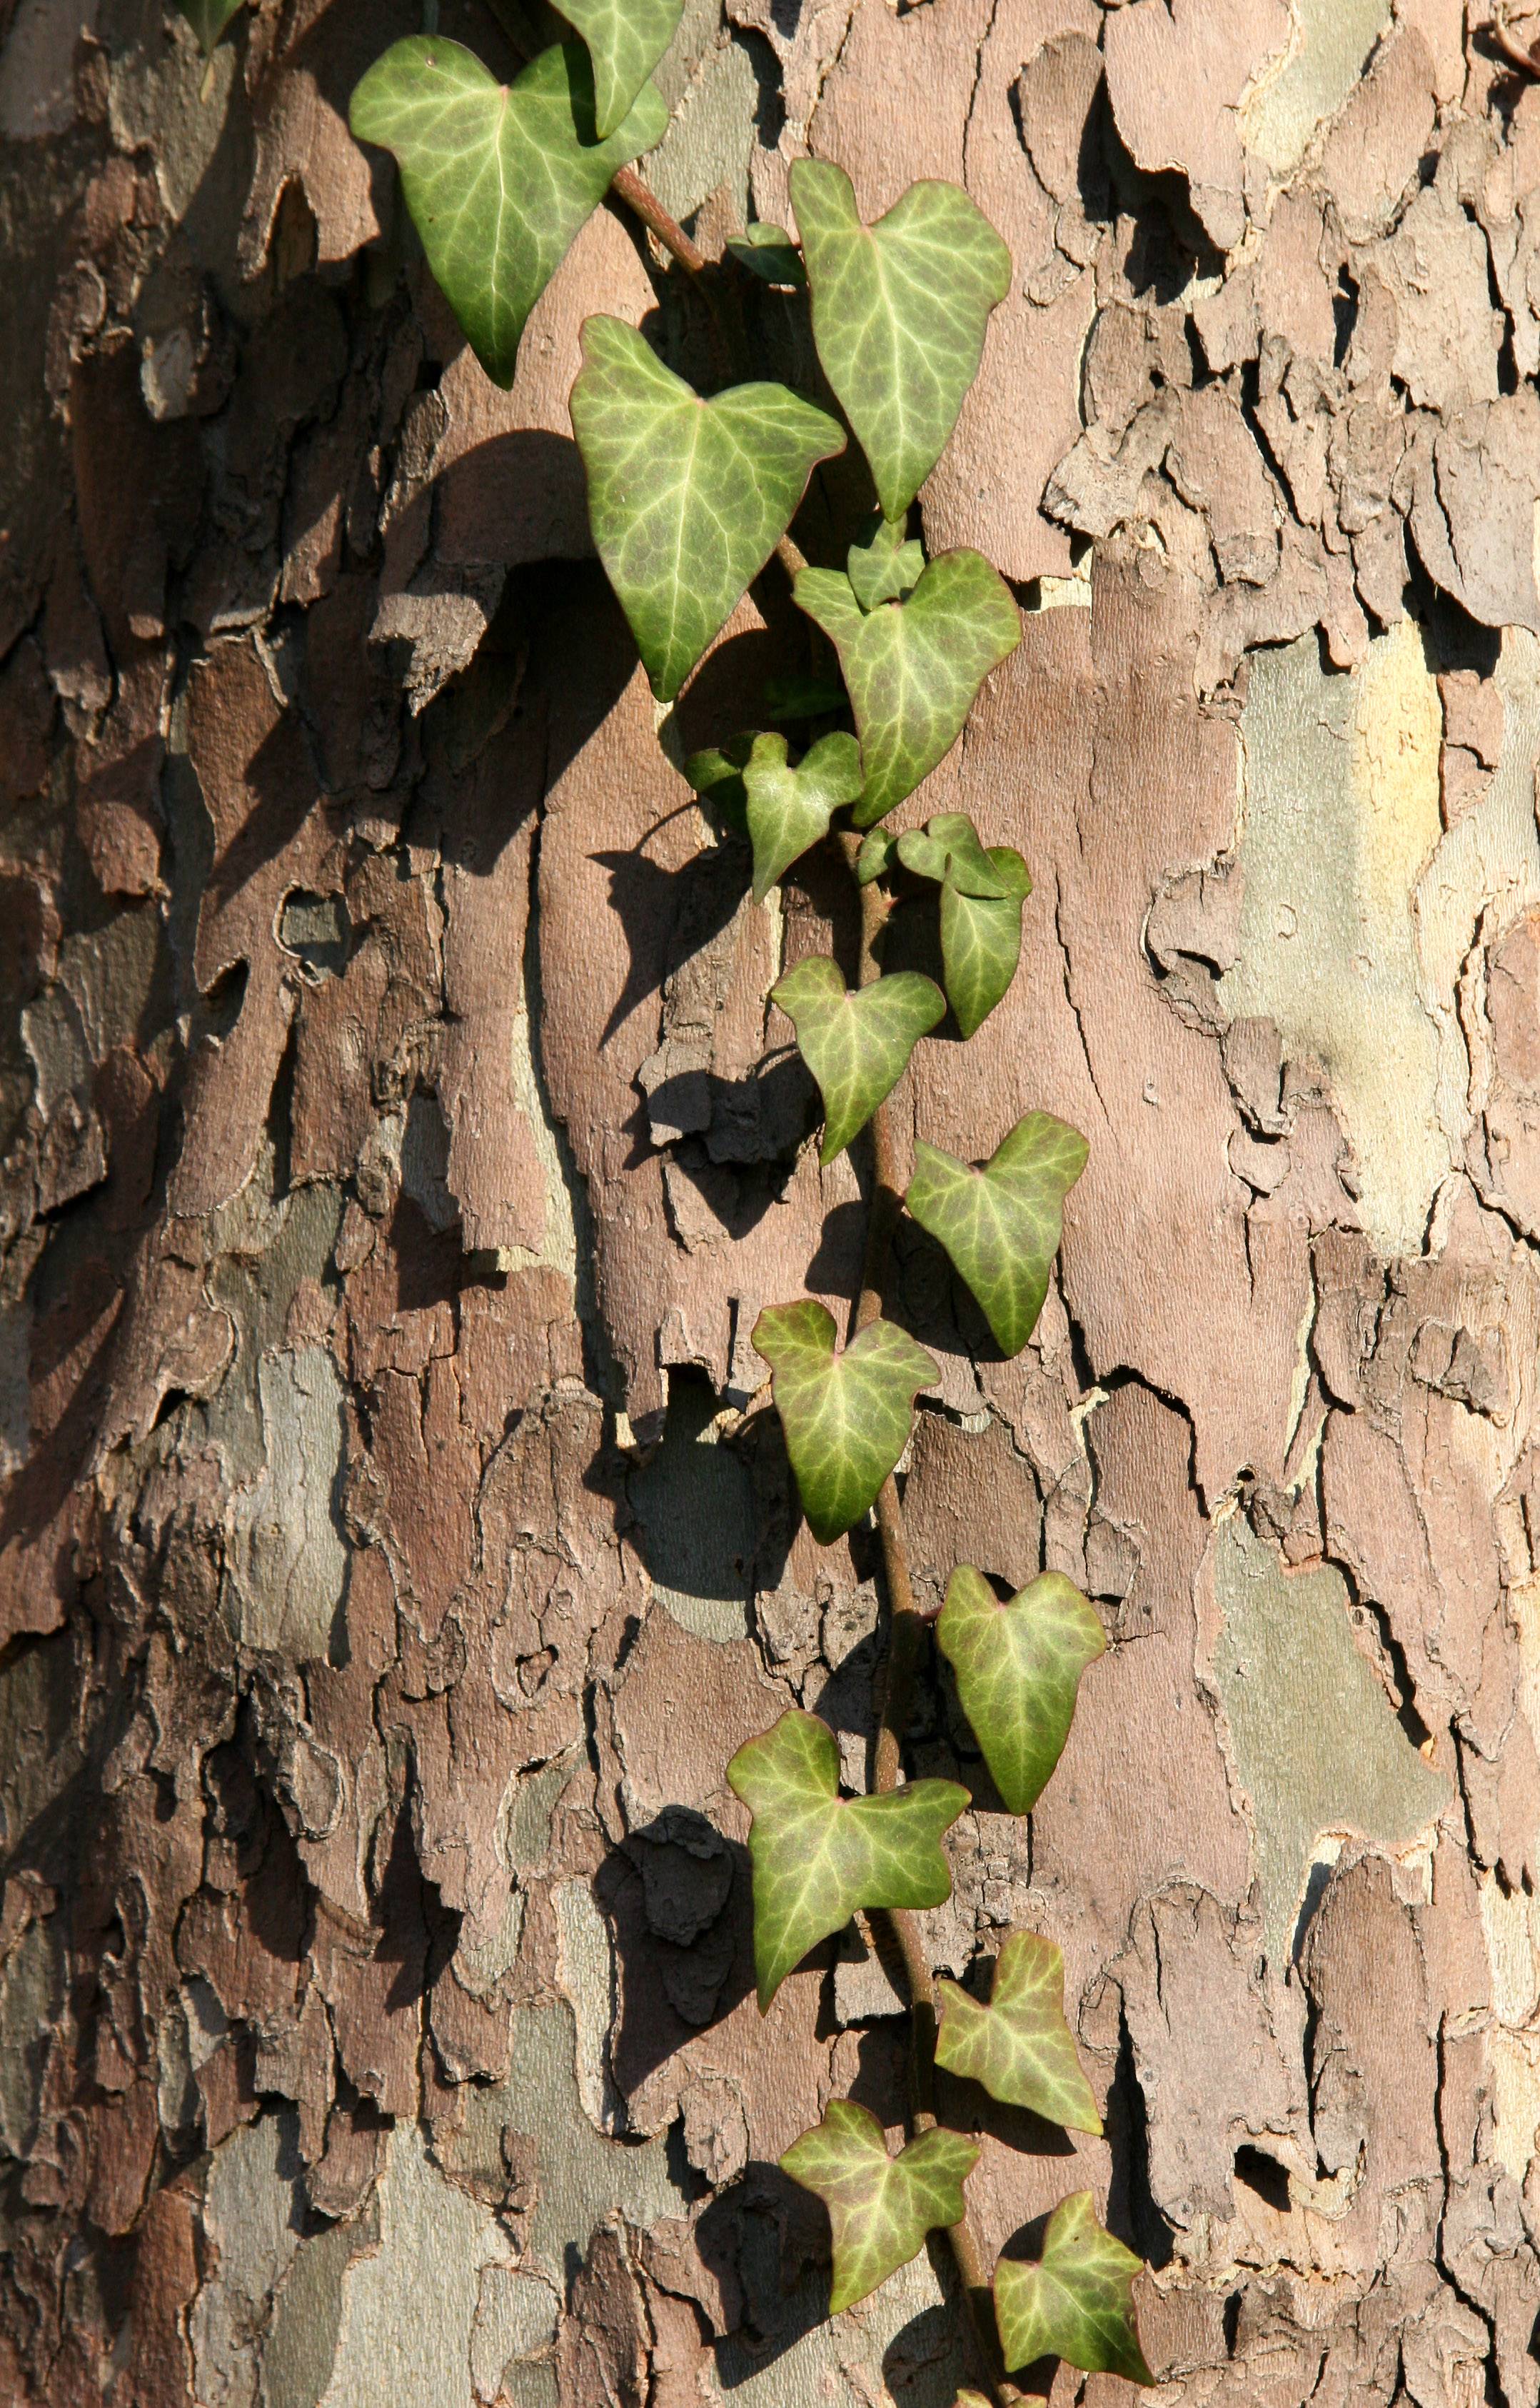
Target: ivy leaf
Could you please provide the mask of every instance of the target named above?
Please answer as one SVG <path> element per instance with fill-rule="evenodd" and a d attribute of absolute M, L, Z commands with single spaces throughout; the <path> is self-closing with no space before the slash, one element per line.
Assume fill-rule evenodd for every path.
<path fill-rule="evenodd" d="M 898 837 L 877 825 L 870 829 L 863 838 L 857 856 L 856 872 L 858 883 L 863 885 L 887 873 L 898 854 Z"/>
<path fill-rule="evenodd" d="M 938 1840 L 969 1803 L 969 1792 L 955 1783 L 925 1778 L 881 1795 L 847 1799 L 838 1797 L 838 1749 L 828 1725 L 812 1715 L 791 1708 L 768 1731 L 740 1747 L 727 1768 L 727 1780 L 753 1815 L 749 1845 L 752 1870 L 756 1976 L 761 2012 L 766 2012 L 779 1984 L 811 1948 L 845 1926 L 858 1908 L 932 1907 L 950 1896 L 950 1871 Z"/>
<path fill-rule="evenodd" d="M 879 1317 L 860 1330 L 843 1352 L 835 1353 L 835 1324 L 825 1307 L 810 1297 L 760 1312 L 750 1340 L 773 1370 L 773 1393 L 806 1519 L 818 1541 L 827 1545 L 866 1513 L 907 1442 L 916 1394 L 940 1377 L 934 1358 L 896 1326 Z"/>
<path fill-rule="evenodd" d="M 962 2185 L 980 2156 L 977 2144 L 954 2132 L 934 2128 L 914 2139 L 893 2158 L 889 2155 L 882 2127 L 867 2109 L 850 2100 L 832 2100 L 819 2127 L 803 2134 L 778 2160 L 782 2170 L 824 2201 L 829 2213 L 834 2246 L 829 2312 L 835 2314 L 867 2297 L 891 2273 L 917 2256 L 929 2230 L 961 2222 L 965 2211 Z"/>
<path fill-rule="evenodd" d="M 723 746 L 702 749 L 685 759 L 682 772 L 695 793 L 734 833 L 748 836 L 747 798 L 744 773 L 755 738 L 746 732 L 731 738 Z"/>
<path fill-rule="evenodd" d="M 804 672 L 767 680 L 763 702 L 767 716 L 777 723 L 793 724 L 844 710 L 848 699 L 843 686 L 832 679 Z"/>
<path fill-rule="evenodd" d="M 865 774 L 864 794 L 854 816 L 857 826 L 870 826 L 903 800 L 938 763 L 958 738 L 983 678 L 1015 650 L 1020 639 L 1020 615 L 1007 587 L 981 554 L 957 550 L 930 562 L 908 598 L 863 612 L 848 575 L 808 567 L 795 577 L 794 598 L 834 644 L 855 716 Z"/>
<path fill-rule="evenodd" d="M 989 2005 L 981 2005 L 958 1985 L 940 1977 L 935 1985 L 943 2011 L 935 2042 L 935 2062 L 952 2072 L 977 2080 L 995 2100 L 1021 2106 L 1062 2127 L 1099 2135 L 1104 2128 L 1063 2014 L 1063 1963 L 1058 1945 L 1032 1932 L 1017 1931 L 1006 1938 L 996 1963 Z"/>
<path fill-rule="evenodd" d="M 802 256 L 786 229 L 772 223 L 755 222 L 741 236 L 730 237 L 725 248 L 734 258 L 759 279 L 772 285 L 803 289 L 807 280 Z"/>
<path fill-rule="evenodd" d="M 882 977 L 868 987 L 848 990 L 838 968 L 828 956 L 807 956 L 785 973 L 770 993 L 794 1024 L 799 1050 L 820 1088 L 826 1119 L 820 1161 L 827 1165 L 850 1142 L 903 1075 L 916 1042 L 945 1016 L 945 998 L 933 981 L 918 972 L 899 972 Z"/>
<path fill-rule="evenodd" d="M 246 0 L 178 0 L 180 11 L 194 32 L 206 54 L 211 54 L 225 29 Z"/>
<path fill-rule="evenodd" d="M 837 731 L 817 740 L 794 767 L 789 765 L 787 738 L 777 734 L 756 735 L 743 773 L 748 830 L 754 849 L 754 899 L 763 901 L 784 870 L 827 833 L 833 811 L 857 798 L 863 787 L 859 751 L 854 736 Z"/>
<path fill-rule="evenodd" d="M 963 814 L 941 814 L 930 820 L 924 832 L 909 831 L 897 839 L 898 856 L 910 870 L 941 883 L 940 927 L 946 991 L 964 1039 L 971 1037 L 1009 988 L 1020 957 L 1022 906 L 1033 886 L 1025 862 L 1014 847 L 983 848 L 971 821 Z"/>
<path fill-rule="evenodd" d="M 604 139 L 617 131 L 671 42 L 682 14 L 682 0 L 568 0 L 560 11 L 582 36 L 592 59 L 594 96 L 594 119 L 598 136 Z"/>
<path fill-rule="evenodd" d="M 375 62 L 353 91 L 349 121 L 355 138 L 392 150 L 398 162 L 405 198 L 435 277 L 490 379 L 506 388 L 513 382 L 520 336 L 530 311 L 618 170 L 659 141 L 668 122 L 666 105 L 650 84 L 609 139 L 595 138 L 592 65 L 580 43 L 546 49 L 507 86 L 501 85 L 472 50 L 438 36 L 402 38 Z"/>
<path fill-rule="evenodd" d="M 1084 1169 L 1089 1149 L 1079 1132 L 1048 1113 L 1032 1112 L 1020 1119 L 984 1166 L 977 1169 L 943 1150 L 916 1140 L 914 1169 L 905 1200 L 911 1215 L 940 1242 L 979 1304 L 996 1340 L 1006 1356 L 1018 1354 L 1032 1335 L 1045 1298 L 1051 1263 L 1061 1242 L 1063 1197 Z"/>
<path fill-rule="evenodd" d="M 892 523 L 879 517 L 864 538 L 848 547 L 846 573 L 862 609 L 868 613 L 884 601 L 903 599 L 918 582 L 926 564 L 923 547 L 918 540 L 906 539 L 904 520 Z"/>
<path fill-rule="evenodd" d="M 917 181 L 870 229 L 862 225 L 849 179 L 841 168 L 804 159 L 791 166 L 791 187 L 810 286 L 814 337 L 820 363 L 868 458 L 885 517 L 897 520 L 914 497 L 950 437 L 962 402 L 979 367 L 989 314 L 1010 291 L 1011 254 L 988 221 L 958 185 L 937 180 Z"/>
<path fill-rule="evenodd" d="M 953 1570 L 936 1629 L 937 1643 L 955 1671 L 959 1698 L 1002 1798 L 1013 1813 L 1029 1813 L 1057 1764 L 1071 1727 L 1081 1674 L 1106 1648 L 1102 1622 L 1083 1594 L 1064 1575 L 1046 1570 L 1003 1605 L 977 1569 L 962 1564 Z"/>
<path fill-rule="evenodd" d="M 1041 2260 L 1033 2265 L 1002 2258 L 996 2266 L 993 2286 L 997 2321 L 1006 2370 L 1014 2371 L 1051 2354 L 1086 2372 L 1113 2372 L 1144 2386 L 1154 2383 L 1140 2343 L 1132 2292 L 1133 2278 L 1143 2270 L 1141 2261 L 1096 2222 L 1091 2192 L 1082 2190 L 1063 2200 L 1048 2218 Z"/>
<path fill-rule="evenodd" d="M 591 522 L 597 550 L 628 618 L 658 700 L 671 701 L 787 528 L 815 465 L 844 449 L 845 437 L 834 420 L 778 383 L 747 382 L 705 401 L 659 360 L 638 332 L 611 316 L 591 316 L 583 328 L 583 363 L 569 399 L 572 423 L 588 474 Z"/>

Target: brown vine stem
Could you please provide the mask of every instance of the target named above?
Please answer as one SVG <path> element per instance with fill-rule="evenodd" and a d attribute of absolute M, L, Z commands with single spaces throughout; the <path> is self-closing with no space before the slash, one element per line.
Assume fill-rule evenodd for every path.
<path fill-rule="evenodd" d="M 894 1477 L 890 1472 L 878 1493 L 876 1509 L 890 1612 L 890 1631 L 876 1750 L 875 1789 L 891 1793 L 902 1780 L 902 1743 L 910 1721 L 928 1620 L 914 1596 L 903 1509 Z M 877 1318 L 903 1196 L 897 1134 L 890 1098 L 878 1107 L 870 1125 L 874 1168 L 861 1286 L 852 1326 L 857 1331 Z M 934 2128 L 934 2045 L 936 2018 L 934 1978 L 919 1915 L 911 1910 L 892 1909 L 886 1913 L 904 1967 L 911 2001 L 913 2108 L 910 2120 L 915 2134 Z M 977 2356 L 998 2408 L 1015 2408 L 1024 2396 L 1005 2376 L 991 2310 L 989 2261 L 968 2214 L 947 2233 L 965 2299 Z M 866 987 L 881 976 L 880 946 L 889 909 L 875 881 L 859 889 L 862 914 L 859 984 Z M 845 832 L 838 842 L 854 883 L 860 838 Z"/>

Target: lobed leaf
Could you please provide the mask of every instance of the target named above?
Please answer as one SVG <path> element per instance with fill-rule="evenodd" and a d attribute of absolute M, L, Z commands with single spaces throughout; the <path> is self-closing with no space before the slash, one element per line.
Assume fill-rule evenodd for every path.
<path fill-rule="evenodd" d="M 822 955 L 806 957 L 783 975 L 770 994 L 795 1025 L 799 1049 L 819 1085 L 824 1104 L 825 1126 L 820 1160 L 827 1165 L 850 1142 L 903 1075 L 918 1039 L 945 1017 L 945 999 L 932 980 L 915 971 L 885 975 L 867 987 L 848 990 L 834 961 Z"/>
<path fill-rule="evenodd" d="M 881 1795 L 847 1799 L 838 1797 L 838 1748 L 829 1727 L 812 1715 L 791 1708 L 770 1730 L 742 1746 L 727 1767 L 727 1779 L 753 1816 L 749 1842 L 752 1872 L 755 1964 L 760 2012 L 766 2013 L 779 1984 L 811 1948 L 844 1927 L 858 1908 L 925 1908 L 942 1903 L 950 1894 L 950 1872 L 939 1838 L 968 1805 L 968 1791 L 954 1783 L 925 1778 Z"/>
<path fill-rule="evenodd" d="M 789 866 L 826 835 L 834 810 L 855 800 L 863 787 L 859 749 L 853 735 L 835 731 L 817 740 L 794 767 L 789 764 L 787 738 L 776 734 L 756 735 L 743 772 L 747 826 L 754 849 L 754 897 L 761 902 Z"/>
<path fill-rule="evenodd" d="M 531 309 L 618 170 L 659 141 L 668 122 L 667 108 L 654 87 L 646 85 L 614 134 L 601 141 L 595 131 L 592 70 L 587 50 L 578 42 L 545 50 L 507 86 L 501 85 L 472 50 L 440 36 L 399 39 L 369 68 L 353 92 L 349 121 L 355 138 L 392 150 L 399 165 L 404 194 L 433 273 L 488 376 L 504 388 L 513 382 L 520 339 Z"/>
<path fill-rule="evenodd" d="M 748 382 L 705 401 L 660 361 L 639 333 L 613 317 L 598 315 L 585 322 L 582 364 L 570 398 L 572 423 L 588 475 L 591 522 L 596 547 L 632 627 L 656 697 L 671 701 L 779 539 L 798 507 L 814 466 L 843 450 L 845 437 L 834 420 L 777 383 Z"/>
<path fill-rule="evenodd" d="M 194 32 L 206 54 L 211 53 L 233 18 L 245 4 L 245 0 L 178 0 L 180 11 Z"/>
<path fill-rule="evenodd" d="M 938 1977 L 935 1987 L 943 2008 L 935 2043 L 935 2063 L 953 2072 L 977 2081 L 997 2100 L 1019 2105 L 1066 2128 L 1099 2135 L 1104 2128 L 1063 2014 L 1063 1963 L 1058 1945 L 1034 1933 L 1020 1930 L 1007 1937 L 996 1962 L 989 2005 L 981 2004 L 953 1982 Z"/>
<path fill-rule="evenodd" d="M 835 645 L 860 736 L 865 783 L 854 824 L 867 828 L 903 800 L 938 763 L 957 738 L 983 680 L 1020 641 L 1020 613 L 1004 580 L 977 552 L 945 552 L 927 566 L 907 599 L 863 611 L 847 574 L 806 567 L 794 579 L 794 598 Z"/>
<path fill-rule="evenodd" d="M 848 547 L 846 572 L 862 610 L 869 613 L 884 601 L 903 599 L 915 586 L 926 566 L 923 546 L 918 540 L 906 538 L 904 520 L 892 523 L 879 517 L 864 537 Z"/>
<path fill-rule="evenodd" d="M 672 41 L 682 13 L 682 0 L 563 0 L 561 12 L 583 37 L 592 64 L 595 126 L 602 139 L 617 131 Z"/>
<path fill-rule="evenodd" d="M 870 2112 L 854 2101 L 833 2100 L 818 2128 L 803 2134 L 778 2160 L 782 2170 L 824 2201 L 829 2213 L 834 2245 L 830 2312 L 836 2313 L 858 2302 L 918 2254 L 929 2230 L 961 2222 L 965 2211 L 962 2185 L 980 2156 L 977 2144 L 954 2132 L 933 2128 L 910 2142 L 895 2158 L 890 2157 L 881 2125 Z"/>
<path fill-rule="evenodd" d="M 802 289 L 806 286 L 806 271 L 801 254 L 786 229 L 772 223 L 757 222 L 749 226 L 742 236 L 729 237 L 726 247 L 731 255 L 758 278 L 768 284 Z"/>
<path fill-rule="evenodd" d="M 957 185 L 931 179 L 912 184 L 891 209 L 868 229 L 860 219 L 849 177 L 830 164 L 803 159 L 791 167 L 791 187 L 810 287 L 814 337 L 823 369 L 867 456 L 885 517 L 896 520 L 908 506 L 949 438 L 964 396 L 979 367 L 989 314 L 1010 290 L 1011 253 L 979 209 Z"/>
<path fill-rule="evenodd" d="M 940 1376 L 933 1357 L 896 1326 L 879 1317 L 859 1330 L 844 1352 L 835 1352 L 835 1326 L 826 1308 L 810 1297 L 760 1312 L 750 1340 L 773 1369 L 773 1398 L 782 1422 L 788 1452 L 807 1521 L 818 1541 L 829 1544 L 868 1511 L 903 1451 L 911 1427 L 915 1396 Z"/>
<path fill-rule="evenodd" d="M 930 820 L 924 832 L 911 831 L 897 838 L 898 856 L 914 873 L 937 881 L 941 884 L 940 926 L 946 992 L 964 1039 L 971 1037 L 1009 988 L 1020 956 L 1022 906 L 1033 886 L 1025 862 L 1014 847 L 983 848 L 971 821 L 963 814 L 941 814 Z"/>
<path fill-rule="evenodd" d="M 1097 2223 L 1091 2192 L 1082 2190 L 1063 2200 L 1048 2218 L 1042 2258 L 1035 2265 L 1003 2259 L 996 2266 L 993 2286 L 997 2323 L 1006 2369 L 1012 2372 L 1051 2354 L 1088 2372 L 1113 2372 L 1144 2386 L 1154 2383 L 1140 2343 L 1132 2291 L 1133 2278 L 1143 2269 L 1140 2260 Z"/>
<path fill-rule="evenodd" d="M 1080 1677 L 1089 1665 L 1105 1652 L 1106 1640 L 1099 1617 L 1083 1594 L 1062 1574 L 1046 1570 L 1003 1605 L 977 1569 L 963 1564 L 954 1569 L 936 1628 L 937 1643 L 955 1671 L 959 1698 L 1001 1796 L 1014 1813 L 1029 1813 L 1057 1765 L 1072 1724 Z"/>
<path fill-rule="evenodd" d="M 747 796 L 743 775 L 755 739 L 750 733 L 738 734 L 720 746 L 703 749 L 687 757 L 682 765 L 683 773 L 700 799 L 708 804 L 717 816 L 738 835 L 748 835 Z"/>
<path fill-rule="evenodd" d="M 915 1220 L 940 1242 L 982 1309 L 995 1340 L 1008 1356 L 1027 1344 L 1043 1306 L 1052 1260 L 1062 1240 L 1063 1197 L 1081 1174 L 1090 1150 L 1077 1130 L 1048 1113 L 1033 1112 L 1020 1119 L 984 1166 L 975 1168 L 942 1149 L 916 1140 L 914 1169 L 905 1202 Z"/>

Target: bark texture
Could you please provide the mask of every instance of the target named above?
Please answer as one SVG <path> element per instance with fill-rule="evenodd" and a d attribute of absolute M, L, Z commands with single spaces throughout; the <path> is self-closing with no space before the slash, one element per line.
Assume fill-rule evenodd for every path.
<path fill-rule="evenodd" d="M 825 2324 L 826 2234 L 773 2161 L 836 2091 L 900 2120 L 904 2026 L 882 1962 L 858 1935 L 754 2009 L 743 1819 L 722 1767 L 791 1701 L 820 1710 L 866 1781 L 880 1602 L 871 1539 L 820 1551 L 799 1523 L 749 1331 L 762 1304 L 855 1290 L 863 1164 L 817 1168 L 806 1085 L 765 994 L 785 962 L 858 934 L 823 870 L 757 909 L 737 848 L 706 840 L 589 550 L 564 403 L 586 312 L 649 313 L 660 282 L 632 225 L 601 210 L 541 304 L 510 395 L 484 380 L 411 253 L 385 166 L 350 145 L 342 114 L 356 74 L 422 13 L 405 0 L 258 0 L 211 67 L 159 0 L 0 0 L 0 321 L 8 398 L 0 565 L 0 2397 L 56 2408 L 945 2408 L 963 2367 L 939 2254 Z M 905 1474 L 918 1584 L 934 1600 L 960 1556 L 1017 1584 L 1048 1562 L 1088 1587 L 1110 1632 L 1062 1770 L 1029 1825 L 999 1813 L 946 1689 L 930 1684 L 909 1763 L 973 1784 L 935 1958 L 959 1975 L 1019 1922 L 1059 1940 L 1105 2142 L 991 2114 L 973 2195 L 997 2244 L 1081 2185 L 1149 2262 L 1144 2329 L 1169 2402 L 1535 2408 L 1540 2083 L 1540 95 L 1474 0 L 692 0 L 663 79 L 677 117 L 647 176 L 711 250 L 752 209 L 784 219 L 788 162 L 806 149 L 847 166 L 869 217 L 920 174 L 960 179 L 1012 244 L 1019 276 L 924 514 L 930 545 L 977 542 L 1019 585 L 1025 640 L 905 822 L 962 807 L 1032 865 L 1023 975 L 977 1041 L 922 1046 L 906 1096 L 925 1136 L 977 1157 L 1029 1106 L 1074 1120 L 1092 1147 L 1036 1342 L 1004 1364 L 934 1248 L 904 1230 L 894 1301 L 945 1365 Z M 730 733 L 797 634 L 768 576 L 663 734 L 673 750 Z M 480 0 L 440 0 L 438 23 L 506 61 Z M 1053 2397 L 1109 2408 L 1110 2383 L 1058 2372 Z M 702 331 L 670 296 L 662 323 L 686 364 Z"/>

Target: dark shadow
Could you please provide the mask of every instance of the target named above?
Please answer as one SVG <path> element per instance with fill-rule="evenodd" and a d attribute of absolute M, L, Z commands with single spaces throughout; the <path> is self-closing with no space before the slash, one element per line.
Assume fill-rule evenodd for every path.
<path fill-rule="evenodd" d="M 102 1332 L 80 1365 L 66 1403 L 48 1430 L 36 1432 L 26 1462 L 8 1482 L 0 1512 L 0 1548 L 37 1541 L 51 1524 L 60 1524 L 50 1559 L 36 1558 L 29 1573 L 40 1594 L 52 1592 L 63 1601 L 77 1595 L 75 1531 L 62 1525 L 61 1516 L 96 1438 L 100 1409 L 108 1392 L 123 1327 L 122 1293 L 107 1262 L 94 1254 L 81 1264 L 66 1296 L 51 1311 L 37 1313 L 30 1337 L 30 1376 L 34 1390 L 42 1389 L 96 1327 Z"/>
<path fill-rule="evenodd" d="M 1252 2144 L 1245 2143 L 1234 2153 L 1233 2171 L 1235 2182 L 1249 2189 L 1276 2213 L 1288 2214 L 1291 2206 L 1287 2170 L 1272 2156 Z"/>
<path fill-rule="evenodd" d="M 458 1223 L 444 1230 L 435 1229 L 414 1198 L 403 1190 L 397 1197 L 392 1218 L 390 1239 L 396 1279 L 396 1303 L 399 1311 L 423 1310 L 441 1302 L 452 1302 L 464 1282 L 466 1267 Z"/>
<path fill-rule="evenodd" d="M 492 565 L 511 558 L 522 562 L 584 557 L 591 550 L 584 470 L 575 440 L 550 430 L 531 428 L 499 435 L 452 462 L 435 480 L 436 498 L 435 557 L 450 565 Z"/>
<path fill-rule="evenodd" d="M 647 1465 L 629 1473 L 625 1489 L 635 1521 L 630 1535 L 656 1589 L 680 1598 L 735 1607 L 747 1620 L 752 1587 L 756 1533 L 751 1474 L 730 1444 L 718 1441 L 712 1426 L 720 1403 L 706 1377 L 677 1369 L 670 1373 L 668 1405 L 663 1441 Z"/>
<path fill-rule="evenodd" d="M 783 1191 L 802 1142 L 817 1124 L 820 1111 L 815 1085 L 799 1054 L 789 1052 L 763 1058 L 744 1078 L 729 1081 L 707 1069 L 691 1069 L 670 1075 L 649 1091 L 647 1111 L 653 1144 L 663 1146 L 697 1138 L 707 1164 L 728 1173 L 778 1168 L 778 1175 L 761 1182 L 763 1192 L 751 1214 L 723 1212 L 720 1217 L 750 1227 Z M 683 1169 L 692 1169 L 691 1152 L 682 1150 L 676 1157 Z M 714 1210 L 721 1210 L 714 1189 L 709 1197 Z"/>
<path fill-rule="evenodd" d="M 1105 2115 L 1105 2137 L 1113 2159 L 1105 2221 L 1106 2228 L 1157 2271 L 1168 2264 L 1172 2256 L 1171 2229 L 1155 2202 L 1149 2186 L 1148 2114 L 1134 2063 L 1132 2041 L 1125 2016 L 1120 2014 L 1119 2053 Z"/>
<path fill-rule="evenodd" d="M 608 1017 L 599 1043 L 606 1044 L 635 1007 L 661 985 L 662 980 L 727 926 L 749 885 L 750 867 L 748 846 L 733 844 L 707 849 L 678 871 L 664 869 L 641 851 L 602 852 L 591 856 L 610 873 L 609 904 L 620 920 L 632 956 L 625 983 Z"/>
<path fill-rule="evenodd" d="M 764 2372 L 814 2328 L 827 2319 L 831 2253 L 828 2219 L 823 2204 L 773 2165 L 754 2159 L 732 2186 L 722 2191 L 704 2212 L 694 2229 L 702 2261 L 742 2302 L 736 2329 L 715 2344 L 716 2371 L 723 2388 L 730 2391 Z"/>
<path fill-rule="evenodd" d="M 257 873 L 292 844 L 313 810 L 326 810 L 326 803 L 317 804 L 322 782 L 297 711 L 286 710 L 244 767 L 242 776 L 254 802 L 237 831 L 213 862 L 208 878 L 207 899 L 214 911 L 222 910 Z"/>
<path fill-rule="evenodd" d="M 859 1289 L 864 1245 L 867 1208 L 863 1200 L 849 1199 L 832 1208 L 824 1216 L 819 1243 L 806 1269 L 806 1286 L 820 1296 L 847 1296 L 853 1301 Z"/>
<path fill-rule="evenodd" d="M 979 2372 L 972 2363 L 957 2277 L 948 2246 L 939 2233 L 931 2235 L 929 2257 L 948 2297 L 915 2315 L 894 2335 L 883 2355 L 882 2369 L 886 2388 L 900 2408 L 948 2408 L 964 2386 L 977 2386 Z M 986 2319 L 991 2309 L 987 2298 L 981 2303 Z"/>
<path fill-rule="evenodd" d="M 753 1990 L 751 1901 L 747 1849 L 725 1839 L 694 1810 L 672 1805 L 607 1855 L 593 1880 L 593 1893 L 610 1928 L 620 1966 L 620 2007 L 611 2044 L 611 2065 L 618 2088 L 629 2098 L 694 2035 L 720 2022 Z"/>

